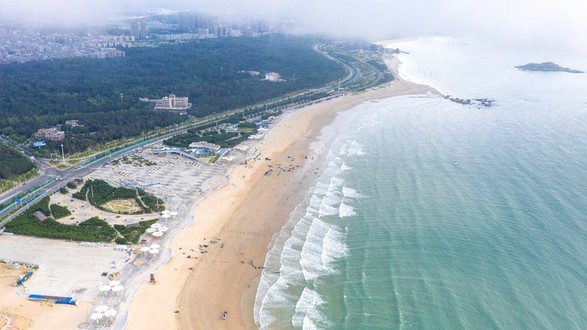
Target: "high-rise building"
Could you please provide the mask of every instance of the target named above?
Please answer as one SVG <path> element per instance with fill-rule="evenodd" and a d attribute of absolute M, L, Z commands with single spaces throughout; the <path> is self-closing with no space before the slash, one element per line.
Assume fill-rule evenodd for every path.
<path fill-rule="evenodd" d="M 135 39 L 139 39 L 140 37 L 139 23 L 135 21 L 131 22 L 131 34 Z"/>
<path fill-rule="evenodd" d="M 137 21 L 133 21 L 130 23 L 131 29 L 131 35 L 136 39 L 146 39 L 148 35 L 148 30 L 147 23 L 144 21 L 139 22 Z"/>
<path fill-rule="evenodd" d="M 218 36 L 220 37 L 224 37 L 228 36 L 228 31 L 227 26 L 223 25 L 219 25 L 221 26 L 218 26 Z"/>
<path fill-rule="evenodd" d="M 142 21 L 140 27 L 141 25 L 140 34 L 141 39 L 146 39 L 148 36 L 148 32 L 147 23 L 144 21 Z"/>
<path fill-rule="evenodd" d="M 196 18 L 195 14 L 191 13 L 181 13 L 179 17 L 180 22 L 179 23 L 182 30 L 190 31 L 194 31 L 197 29 Z"/>

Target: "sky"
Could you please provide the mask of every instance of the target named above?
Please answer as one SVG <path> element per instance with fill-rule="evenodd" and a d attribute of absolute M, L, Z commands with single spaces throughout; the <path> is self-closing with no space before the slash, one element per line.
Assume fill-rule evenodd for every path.
<path fill-rule="evenodd" d="M 69 26 L 81 24 L 95 25 L 140 10 L 163 8 L 175 10 L 198 10 L 233 17 L 240 15 L 275 18 L 286 18 L 293 19 L 308 30 L 339 36 L 361 37 L 373 40 L 393 37 L 426 36 L 430 35 L 473 36 L 491 40 L 515 47 L 553 47 L 587 54 L 587 38 L 583 37 L 587 30 L 587 2 L 582 0 L 371 0 L 0 0 L 0 21 L 43 22 L 48 24 Z"/>

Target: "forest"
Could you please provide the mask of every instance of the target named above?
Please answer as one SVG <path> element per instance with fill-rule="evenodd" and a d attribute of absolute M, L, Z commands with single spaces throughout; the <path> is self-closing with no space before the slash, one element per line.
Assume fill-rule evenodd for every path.
<path fill-rule="evenodd" d="M 1 143 L 0 144 L 0 180 L 10 179 L 19 175 L 25 173 L 29 171 L 33 168 L 33 164 L 26 156 L 15 150 Z"/>
<path fill-rule="evenodd" d="M 77 58 L 4 65 L 0 66 L 0 120 L 0 133 L 19 141 L 25 141 L 39 129 L 61 124 L 68 120 L 78 120 L 82 126 L 74 127 L 62 126 L 67 135 L 65 141 L 49 142 L 49 150 L 55 150 L 61 142 L 69 152 L 78 152 L 102 143 L 125 137 L 140 135 L 144 131 L 172 125 L 184 121 L 187 117 L 176 113 L 152 111 L 153 104 L 139 101 L 141 97 L 156 99 L 173 93 L 179 96 L 188 96 L 193 105 L 187 114 L 195 116 L 203 116 L 235 108 L 247 106 L 292 92 L 317 87 L 345 76 L 345 68 L 314 51 L 313 46 L 320 40 L 303 37 L 270 35 L 256 38 L 218 38 L 157 47 L 127 48 L 125 58 L 103 60 L 99 59 Z M 278 72 L 285 81 L 276 83 L 262 80 L 267 72 Z"/>

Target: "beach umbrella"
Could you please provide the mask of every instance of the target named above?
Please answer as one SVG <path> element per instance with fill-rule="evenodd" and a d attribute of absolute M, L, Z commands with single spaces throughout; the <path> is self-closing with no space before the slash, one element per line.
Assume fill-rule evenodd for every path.
<path fill-rule="evenodd" d="M 149 227 L 153 228 L 157 229 L 157 228 L 161 227 L 161 224 L 157 223 L 154 223 Z"/>
<path fill-rule="evenodd" d="M 166 220 L 172 216 L 169 214 L 163 214 L 162 217 L 163 218 Z"/>
<path fill-rule="evenodd" d="M 158 238 L 162 236 L 163 236 L 164 233 L 160 231 L 155 231 L 157 232 L 152 233 L 153 236 Z"/>
<path fill-rule="evenodd" d="M 146 247 L 142 247 L 141 246 L 140 251 L 144 253 L 148 252 L 150 248 L 145 246 Z"/>
<path fill-rule="evenodd" d="M 99 291 L 105 293 L 111 290 L 111 287 L 108 285 L 102 285 L 104 286 L 100 286 Z"/>
<path fill-rule="evenodd" d="M 117 314 L 117 310 L 113 309 L 111 309 L 107 310 L 104 314 L 104 316 L 109 317 L 107 318 L 112 318 L 116 316 Z"/>
<path fill-rule="evenodd" d="M 104 313 L 110 308 L 106 305 L 100 305 L 95 308 L 96 313 L 97 312 L 100 313 Z"/>
<path fill-rule="evenodd" d="M 117 280 L 113 280 L 109 282 L 109 284 L 112 288 L 113 287 L 117 286 L 121 284 L 121 282 Z"/>
<path fill-rule="evenodd" d="M 121 285 L 116 285 L 118 286 L 114 286 L 112 289 L 112 291 L 118 294 L 122 291 L 123 291 L 124 287 Z"/>
<path fill-rule="evenodd" d="M 148 233 L 152 233 L 156 231 L 156 228 L 147 228 L 145 231 Z"/>
<path fill-rule="evenodd" d="M 93 321 L 96 321 L 97 324 L 99 320 L 103 318 L 104 315 L 102 313 L 96 312 L 90 315 L 90 319 Z"/>
<path fill-rule="evenodd" d="M 160 249 L 160 244 L 151 244 L 150 247 L 150 249 Z"/>
<path fill-rule="evenodd" d="M 169 230 L 169 228 L 165 226 L 162 226 L 157 230 L 161 232 L 165 232 Z"/>
<path fill-rule="evenodd" d="M 155 255 L 159 253 L 161 251 L 158 249 L 150 249 L 149 252 L 151 255 Z"/>
<path fill-rule="evenodd" d="M 163 215 L 172 213 L 170 211 L 166 210 L 165 210 L 160 213 Z"/>

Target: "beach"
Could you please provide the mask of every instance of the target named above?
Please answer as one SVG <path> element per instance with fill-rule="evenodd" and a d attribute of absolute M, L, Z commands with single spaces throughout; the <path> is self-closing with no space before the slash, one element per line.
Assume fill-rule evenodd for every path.
<path fill-rule="evenodd" d="M 348 95 L 292 112 L 279 121 L 264 139 L 257 144 L 254 156 L 244 164 L 235 165 L 230 171 L 228 182 L 208 196 L 193 208 L 194 222 L 174 238 L 171 245 L 171 259 L 154 273 L 157 283 L 153 285 L 145 283 L 139 289 L 133 299 L 125 329 L 229 329 L 254 328 L 253 311 L 257 280 L 263 270 L 265 255 L 273 237 L 284 225 L 293 209 L 303 198 L 307 188 L 312 183 L 320 163 L 320 150 L 311 151 L 311 144 L 319 138 L 321 129 L 331 123 L 339 112 L 349 109 L 365 101 L 403 95 L 433 93 L 433 89 L 396 79 L 392 84 L 365 92 Z M 397 71 L 397 61 L 388 59 L 387 63 Z"/>

